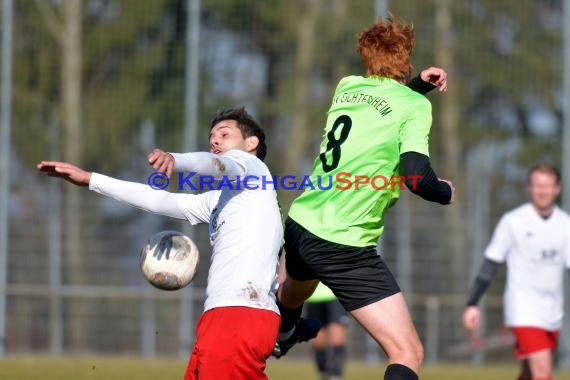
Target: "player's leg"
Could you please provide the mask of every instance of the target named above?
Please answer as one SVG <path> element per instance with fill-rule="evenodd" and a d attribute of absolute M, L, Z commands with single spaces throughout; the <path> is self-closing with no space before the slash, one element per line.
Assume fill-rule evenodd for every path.
<path fill-rule="evenodd" d="M 329 343 L 331 347 L 331 352 L 329 366 L 329 372 L 331 375 L 330 380 L 334 380 L 341 379 L 346 361 L 347 356 L 346 345 L 346 326 L 335 322 L 328 325 L 327 329 L 329 338 Z"/>
<path fill-rule="evenodd" d="M 327 345 L 328 329 L 329 328 L 325 327 L 320 329 L 316 337 L 311 340 L 311 346 L 313 353 L 316 365 L 319 373 L 320 379 L 325 380 L 329 379 L 329 366 Z"/>
<path fill-rule="evenodd" d="M 281 316 L 281 322 L 278 339 L 274 355 L 278 358 L 284 355 L 294 344 L 314 338 L 317 334 L 320 327 L 320 321 L 312 319 L 301 319 L 301 315 L 304 301 L 313 293 L 318 284 L 316 273 L 305 262 L 300 251 L 305 249 L 304 245 L 307 240 L 308 234 L 306 230 L 290 219 L 287 219 L 285 226 L 285 245 L 284 243 L 286 271 L 285 279 L 280 285 L 277 292 L 277 303 Z"/>
<path fill-rule="evenodd" d="M 306 304 L 305 309 L 307 318 L 315 318 L 321 321 L 322 326 L 315 338 L 310 341 L 312 350 L 319 374 L 321 380 L 329 380 L 330 373 L 329 372 L 328 347 L 329 333 L 327 316 L 326 311 L 326 302 L 312 302 Z"/>
<path fill-rule="evenodd" d="M 350 312 L 351 314 L 378 343 L 388 356 L 389 364 L 386 372 L 385 379 L 416 379 L 423 359 L 423 348 L 412 321 L 402 293 L 398 293 L 391 296 Z"/>
<path fill-rule="evenodd" d="M 347 357 L 346 345 L 348 325 L 350 321 L 350 317 L 338 301 L 334 300 L 326 303 L 327 314 L 330 321 L 328 327 L 329 342 L 332 347 L 332 353 L 329 367 L 331 375 L 332 375 L 331 380 L 341 379 L 346 361 Z"/>
<path fill-rule="evenodd" d="M 285 281 L 279 287 L 277 294 L 277 303 L 281 316 L 281 323 L 279 329 L 279 333 L 273 355 L 278 358 L 286 354 L 291 347 L 300 342 L 308 341 L 316 336 L 321 326 L 321 324 L 319 320 L 309 318 L 305 319 L 301 317 L 303 307 L 303 303 L 314 291 L 318 284 L 318 280 L 312 280 L 300 281 L 292 279 L 287 273 Z"/>
<path fill-rule="evenodd" d="M 528 358 L 528 361 L 533 380 L 552 380 L 552 352 L 548 349 L 531 354 Z"/>
<path fill-rule="evenodd" d="M 292 330 L 302 314 L 302 310 L 304 302 L 315 290 L 319 282 L 318 280 L 297 281 L 293 279 L 287 274 L 285 281 L 280 285 L 277 294 L 277 301 L 281 315 L 282 320 L 279 332 L 287 334 Z"/>
<path fill-rule="evenodd" d="M 531 375 L 530 379 L 537 380 L 548 380 L 552 379 L 552 353 L 556 346 L 558 335 L 558 331 L 548 331 L 541 328 L 531 327 L 514 327 L 512 330 L 516 340 L 515 353 L 517 359 L 526 361 Z"/>
<path fill-rule="evenodd" d="M 529 364 L 527 359 L 525 359 L 520 361 L 521 367 L 521 372 L 517 380 L 532 380 L 532 375 L 531 373 Z"/>
<path fill-rule="evenodd" d="M 273 351 L 280 319 L 278 315 L 272 311 L 245 307 L 219 307 L 208 311 L 201 317 L 197 327 L 197 340 L 184 379 L 189 380 L 197 379 L 202 380 L 236 379 L 245 380 L 267 380 L 265 372 L 266 360 Z M 219 338 L 224 335 L 224 339 Z"/>

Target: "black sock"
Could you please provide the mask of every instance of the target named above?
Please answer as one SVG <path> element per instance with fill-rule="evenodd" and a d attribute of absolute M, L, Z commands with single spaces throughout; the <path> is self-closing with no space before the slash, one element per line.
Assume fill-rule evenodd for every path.
<path fill-rule="evenodd" d="M 333 376 L 341 377 L 344 365 L 346 358 L 346 349 L 344 345 L 339 346 L 334 346 L 332 352 L 332 358 L 330 367 L 330 371 Z"/>
<path fill-rule="evenodd" d="M 291 309 L 284 307 L 278 300 L 277 304 L 281 315 L 281 324 L 279 330 L 280 333 L 286 333 L 292 330 L 296 323 L 299 319 L 302 313 L 303 305 L 295 309 Z"/>
<path fill-rule="evenodd" d="M 325 349 L 315 349 L 314 352 L 315 359 L 320 373 L 327 373 L 327 350 Z"/>
<path fill-rule="evenodd" d="M 384 380 L 419 380 L 418 375 L 414 371 L 407 367 L 401 364 L 390 364 L 387 368 L 384 376 Z"/>

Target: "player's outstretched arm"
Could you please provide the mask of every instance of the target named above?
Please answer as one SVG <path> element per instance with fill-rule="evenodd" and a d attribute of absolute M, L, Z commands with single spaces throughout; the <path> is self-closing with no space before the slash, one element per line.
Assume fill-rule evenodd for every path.
<path fill-rule="evenodd" d="M 37 169 L 48 174 L 48 176 L 61 178 L 75 185 L 85 187 L 89 186 L 91 177 L 91 173 L 66 162 L 52 161 L 43 161 L 37 164 Z"/>
<path fill-rule="evenodd" d="M 185 196 L 182 194 L 175 194 L 160 190 L 155 190 L 147 185 L 126 181 L 120 180 L 99 174 L 86 171 L 68 163 L 55 161 L 42 161 L 37 166 L 38 170 L 47 173 L 48 176 L 61 178 L 75 185 L 85 187 L 89 186 L 90 190 L 92 190 L 146 211 L 182 219 L 186 218 L 185 214 L 181 211 L 176 196 Z"/>
<path fill-rule="evenodd" d="M 149 156 L 149 162 L 153 167 L 159 171 L 165 171 L 169 177 L 172 170 L 192 172 L 205 176 L 211 176 L 217 179 L 224 177 L 234 179 L 238 176 L 242 177 L 247 174 L 246 169 L 241 162 L 234 156 L 236 151 L 231 151 L 223 155 L 219 155 L 207 152 L 175 153 L 167 153 L 155 148 Z M 150 161 L 156 157 L 156 160 Z"/>
<path fill-rule="evenodd" d="M 182 171 L 194 172 L 200 175 L 212 176 L 218 180 L 224 176 L 234 180 L 238 176 L 246 176 L 246 169 L 238 162 L 233 159 L 231 155 L 227 156 L 217 155 L 212 153 L 206 152 L 174 153 L 166 152 L 156 147 L 148 156 L 149 163 L 156 171 L 165 172 L 170 178 L 173 170 Z"/>

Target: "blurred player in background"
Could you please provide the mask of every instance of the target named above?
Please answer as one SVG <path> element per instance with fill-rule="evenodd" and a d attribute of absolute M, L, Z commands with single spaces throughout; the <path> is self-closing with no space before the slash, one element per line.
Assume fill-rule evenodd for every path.
<path fill-rule="evenodd" d="M 416 380 L 423 357 L 423 348 L 411 319 L 404 297 L 390 271 L 376 249 L 377 242 L 383 231 L 385 211 L 397 201 L 403 182 L 414 193 L 429 201 L 450 205 L 454 199 L 454 189 L 451 182 L 439 179 L 430 166 L 428 141 L 432 118 L 430 102 L 421 94 L 407 87 L 412 69 L 410 59 L 413 43 L 413 26 L 398 23 L 392 15 L 388 20 L 381 20 L 358 35 L 358 50 L 366 69 L 365 76 L 349 76 L 341 79 L 336 88 L 329 111 L 319 156 L 315 159 L 311 179 L 342 174 L 353 181 L 360 180 L 360 189 L 334 186 L 327 190 L 307 190 L 293 202 L 285 227 L 286 279 L 277 291 L 282 320 L 275 356 L 281 357 L 296 343 L 305 339 L 318 327 L 309 319 L 300 318 L 303 302 L 312 294 L 320 280 L 332 290 L 343 306 L 383 348 L 389 361 L 384 380 Z M 428 89 L 439 87 L 444 92 L 447 84 L 445 71 L 431 67 L 420 74 Z M 379 189 L 383 182 L 371 183 L 371 179 L 378 176 L 396 180 L 399 184 Z"/>
<path fill-rule="evenodd" d="M 332 291 L 322 283 L 319 283 L 315 291 L 306 302 L 305 306 L 306 316 L 309 318 L 315 318 L 321 321 L 322 326 L 317 335 L 311 342 L 311 346 L 320 376 L 321 380 L 341 380 L 347 356 L 346 344 L 347 338 L 347 328 L 351 319 L 348 314 L 341 305 Z"/>
<path fill-rule="evenodd" d="M 37 168 L 51 176 L 63 178 L 76 185 L 89 187 L 89 189 L 147 211 L 189 221 L 193 225 L 200 223 L 209 223 L 210 242 L 212 246 L 212 256 L 206 291 L 205 310 L 196 327 L 196 340 L 184 378 L 206 380 L 235 379 L 268 379 L 264 372 L 266 361 L 274 349 L 280 319 L 275 301 L 275 280 L 278 258 L 283 238 L 282 219 L 274 191 L 260 189 L 256 190 L 245 188 L 234 190 L 226 187 L 197 195 L 174 193 L 153 189 L 147 185 L 124 181 L 85 171 L 67 163 L 44 161 Z M 257 123 L 243 108 L 221 111 L 212 120 L 209 140 L 212 153 L 200 152 L 168 157 L 174 161 L 171 169 L 191 171 L 216 177 L 272 176 L 263 161 L 266 153 L 265 134 Z M 166 154 L 156 149 L 148 158 L 151 163 L 162 160 Z M 249 179 L 250 188 L 262 185 L 254 179 Z"/>
<path fill-rule="evenodd" d="M 530 202 L 516 208 L 503 215 L 495 229 L 491 240 L 485 251 L 485 259 L 473 285 L 463 317 L 464 326 L 471 331 L 477 329 L 480 324 L 480 310 L 477 304 L 494 277 L 500 264 L 507 262 L 507 275 L 504 293 L 504 324 L 511 329 L 516 339 L 515 356 L 521 363 L 520 380 L 545 380 L 552 379 L 552 359 L 563 317 L 563 299 L 564 269 L 570 267 L 570 216 L 554 204 L 561 190 L 559 170 L 551 165 L 540 164 L 531 168 L 528 175 L 528 190 L 530 197 Z"/>

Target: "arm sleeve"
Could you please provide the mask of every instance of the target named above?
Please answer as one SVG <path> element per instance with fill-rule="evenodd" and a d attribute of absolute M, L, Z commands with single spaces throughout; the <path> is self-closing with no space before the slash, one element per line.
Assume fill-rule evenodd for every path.
<path fill-rule="evenodd" d="M 428 157 L 422 154 L 415 152 L 406 152 L 400 156 L 400 160 L 401 174 L 406 178 L 405 183 L 408 189 L 413 193 L 428 201 L 436 202 L 442 204 L 448 204 L 452 195 L 450 186 L 446 182 L 440 181 L 431 167 L 430 162 Z"/>
<path fill-rule="evenodd" d="M 512 236 L 510 232 L 508 218 L 506 213 L 500 220 L 495 228 L 491 240 L 487 246 L 485 250 L 485 257 L 496 262 L 503 263 L 506 259 L 512 245 Z"/>
<path fill-rule="evenodd" d="M 419 74 L 416 77 L 412 78 L 410 82 L 407 85 L 410 89 L 423 95 L 424 95 L 436 88 L 437 86 L 434 85 L 428 82 L 423 81 L 423 80 Z"/>
<path fill-rule="evenodd" d="M 497 272 L 498 268 L 500 264 L 496 262 L 486 258 L 484 261 L 476 278 L 470 292 L 467 304 L 467 306 L 476 306 L 483 295 L 494 278 Z"/>
<path fill-rule="evenodd" d="M 426 97 L 415 96 L 414 100 L 410 101 L 406 119 L 402 121 L 399 132 L 399 150 L 400 154 L 408 152 L 417 152 L 429 157 L 429 134 L 432 122 L 431 104 Z"/>
<path fill-rule="evenodd" d="M 234 180 L 237 176 L 242 176 L 246 175 L 246 166 L 239 154 L 232 150 L 223 155 L 218 155 L 206 152 L 184 153 L 171 153 L 175 160 L 174 169 L 178 171 L 186 171 L 195 172 L 199 175 L 207 176 L 211 176 L 216 179 L 220 179 L 224 176 Z M 244 154 L 249 154 L 244 152 Z"/>
<path fill-rule="evenodd" d="M 565 259 L 565 265 L 567 269 L 570 269 L 570 237 L 567 236 L 564 249 Z M 570 226 L 568 226 L 568 227 L 570 231 Z"/>
<path fill-rule="evenodd" d="M 191 194 L 178 194 L 172 193 L 162 190 L 155 190 L 148 186 L 143 184 L 119 180 L 96 173 L 92 173 L 90 182 L 89 189 L 103 195 L 111 197 L 117 200 L 146 211 L 171 217 L 181 219 L 187 219 L 191 224 L 205 223 L 209 221 L 210 210 L 209 199 L 206 194 L 195 195 Z"/>

